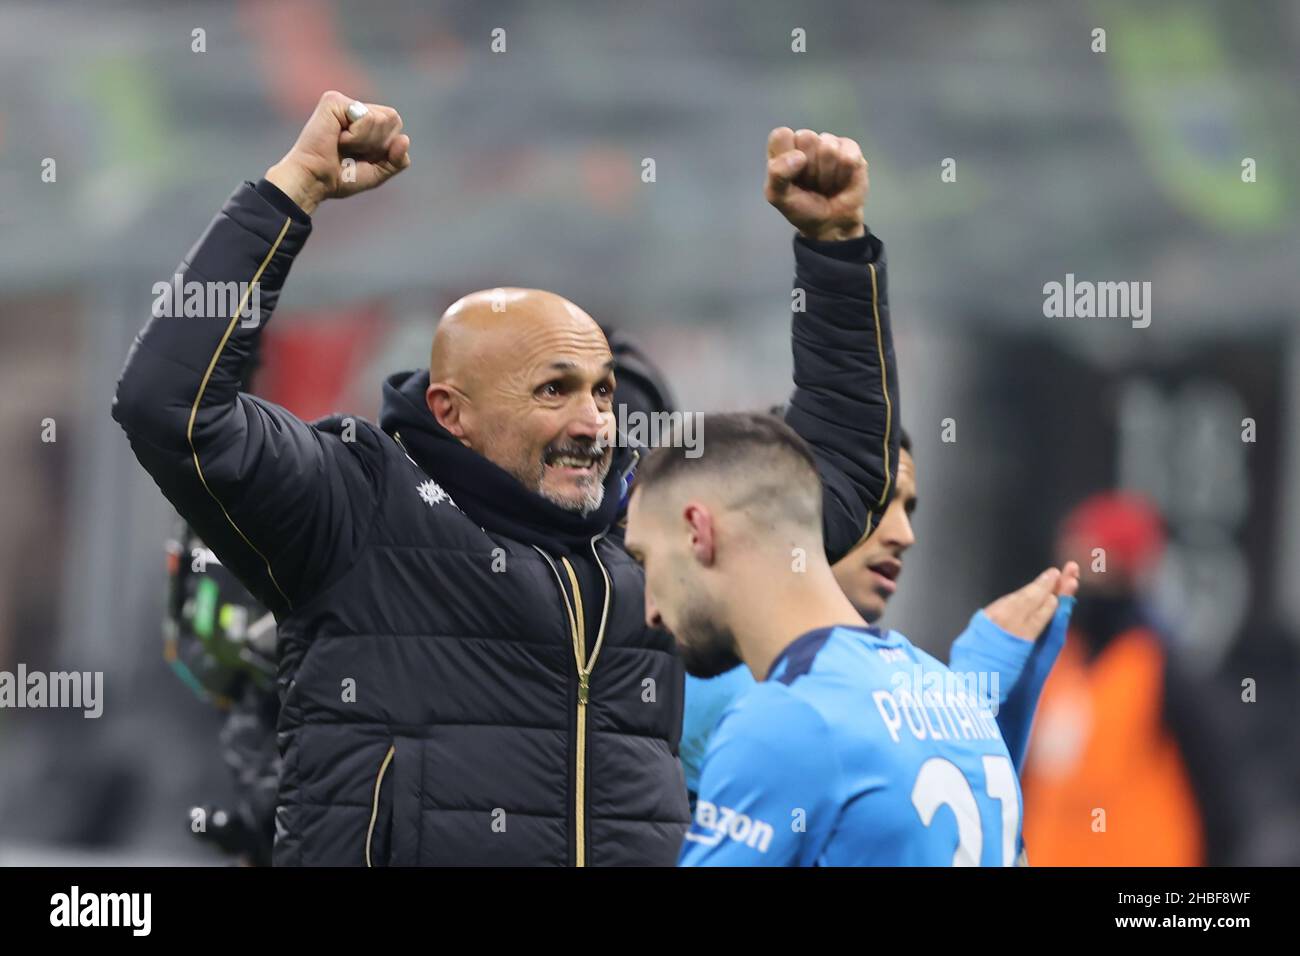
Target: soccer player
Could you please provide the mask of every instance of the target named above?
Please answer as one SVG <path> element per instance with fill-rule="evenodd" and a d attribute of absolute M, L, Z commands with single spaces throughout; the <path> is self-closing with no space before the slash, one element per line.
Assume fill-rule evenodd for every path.
<path fill-rule="evenodd" d="M 910 519 L 917 505 L 916 477 L 910 435 L 900 427 L 900 447 L 897 474 L 892 497 L 880 521 L 870 533 L 832 567 L 841 587 L 867 623 L 874 623 L 883 615 L 887 601 L 894 594 L 903 565 L 903 554 L 915 541 Z M 687 674 L 685 682 L 686 701 L 679 752 L 688 792 L 693 803 L 698 792 L 700 768 L 713 730 L 722 714 L 734 699 L 754 685 L 754 678 L 746 667 L 739 665 L 724 673 L 706 680 Z"/>
<path fill-rule="evenodd" d="M 949 669 L 896 632 L 873 629 L 845 595 L 820 547 L 821 503 L 815 465 L 805 443 L 774 416 L 746 414 L 709 417 L 705 453 L 694 460 L 669 447 L 653 453 L 640 470 L 629 508 L 625 546 L 646 568 L 646 622 L 672 631 L 689 673 L 708 678 L 743 662 L 758 682 L 727 708 L 713 734 L 703 764 L 696 812 L 679 865 L 1013 865 L 1021 851 L 1021 794 L 1012 758 L 992 712 L 993 700 L 956 680 Z M 1048 570 L 1017 599 L 1030 605 L 1026 627 L 1039 634 L 1077 587 L 1077 565 Z"/>
<path fill-rule="evenodd" d="M 951 646 L 950 667 L 956 671 L 996 673 L 1000 692 L 998 722 L 1018 773 L 1024 764 L 1032 718 L 1046 678 L 1062 648 L 1074 598 L 1062 602 L 1048 630 L 1041 635 L 1026 629 L 1038 588 L 1035 581 L 997 600 L 972 618 L 970 625 Z M 916 542 L 911 522 L 918 500 L 916 467 L 909 434 L 900 427 L 900 453 L 893 495 L 877 526 L 831 568 L 845 594 L 866 623 L 875 624 L 882 617 L 903 570 L 903 554 Z M 738 665 L 714 678 L 702 679 L 688 674 L 680 753 L 688 793 L 693 804 L 699 789 L 699 773 L 711 735 L 722 714 L 734 699 L 754 685 L 754 677 L 744 665 Z"/>

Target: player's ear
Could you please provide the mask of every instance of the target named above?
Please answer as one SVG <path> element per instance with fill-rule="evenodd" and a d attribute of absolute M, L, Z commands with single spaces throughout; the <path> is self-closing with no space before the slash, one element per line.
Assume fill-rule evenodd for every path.
<path fill-rule="evenodd" d="M 455 437 L 468 444 L 465 438 L 465 429 L 461 414 L 463 405 L 459 393 L 454 389 L 443 383 L 431 383 L 426 390 L 426 405 L 437 422 Z"/>
<path fill-rule="evenodd" d="M 707 507 L 697 503 L 688 503 L 682 512 L 691 551 L 697 562 L 706 567 L 712 566 L 715 559 L 715 532 L 713 518 Z"/>

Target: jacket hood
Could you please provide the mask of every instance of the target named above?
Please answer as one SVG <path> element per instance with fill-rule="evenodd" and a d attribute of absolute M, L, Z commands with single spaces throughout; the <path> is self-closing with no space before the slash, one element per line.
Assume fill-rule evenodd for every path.
<path fill-rule="evenodd" d="M 398 441 L 411 459 L 450 495 L 456 506 L 485 530 L 541 547 L 551 553 L 567 554 L 587 549 L 591 538 L 607 532 L 623 510 L 636 454 L 622 442 L 615 448 L 611 466 L 604 483 L 605 493 L 601 508 L 585 516 L 563 508 L 527 489 L 514 476 L 463 444 L 437 422 L 424 401 L 430 375 L 426 369 L 394 373 L 384 382 L 380 419 L 381 429 Z"/>

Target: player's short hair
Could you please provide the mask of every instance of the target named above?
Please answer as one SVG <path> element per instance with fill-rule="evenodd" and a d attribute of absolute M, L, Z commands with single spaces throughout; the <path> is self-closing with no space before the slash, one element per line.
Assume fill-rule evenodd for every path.
<path fill-rule="evenodd" d="M 720 490 L 726 509 L 746 512 L 758 525 L 793 524 L 821 532 L 822 492 L 814 456 L 805 441 L 781 419 L 768 413 L 718 413 L 702 416 L 698 457 L 688 457 L 685 443 L 674 441 L 653 450 L 635 474 L 635 488 L 641 490 L 643 499 L 657 496 L 682 479 L 704 479 L 710 488 Z"/>

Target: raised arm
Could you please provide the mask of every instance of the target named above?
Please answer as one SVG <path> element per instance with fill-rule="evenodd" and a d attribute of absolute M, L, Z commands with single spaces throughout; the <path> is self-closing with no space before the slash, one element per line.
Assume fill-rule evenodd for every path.
<path fill-rule="evenodd" d="M 769 134 L 766 197 L 799 232 L 793 241 L 796 264 L 792 328 L 794 390 L 785 420 L 812 446 L 823 485 L 824 541 L 828 560 L 835 563 L 869 532 L 888 503 L 898 465 L 898 381 L 887 302 L 884 247 L 864 226 L 864 210 L 868 189 L 867 163 L 854 139 L 781 127 Z"/>
<path fill-rule="evenodd" d="M 1078 588 L 1079 566 L 1074 562 L 1067 562 L 1062 569 L 1048 568 L 1027 585 L 996 600 L 973 616 L 966 630 L 953 642 L 948 666 L 955 673 L 967 676 L 975 686 L 988 687 L 996 677 L 996 685 L 989 690 L 999 699 L 988 702 L 995 707 L 996 719 L 1017 773 L 1022 770 L 1027 751 L 1032 722 L 1043 687 L 1064 643 Z"/>
<path fill-rule="evenodd" d="M 117 389 L 112 414 L 126 432 L 137 457 L 168 498 L 220 558 L 269 607 L 281 614 L 309 595 L 347 560 L 367 527 L 377 479 L 376 437 L 364 429 L 342 433 L 308 426 L 286 410 L 240 392 L 244 374 L 294 260 L 311 231 L 310 214 L 323 199 L 375 187 L 410 164 L 397 113 L 376 105 L 357 121 L 348 117 L 349 98 L 334 92 L 324 95 L 293 148 L 259 183 L 239 187 L 177 268 L 174 278 L 155 286 L 153 316 L 131 346 Z"/>
<path fill-rule="evenodd" d="M 782 127 L 768 135 L 765 196 L 799 232 L 793 240 L 796 265 L 792 306 L 793 393 L 784 418 L 811 446 L 823 487 L 823 537 L 827 558 L 834 564 L 870 531 L 887 505 L 897 470 L 899 444 L 897 375 L 887 306 L 883 244 L 866 230 L 863 215 L 868 188 L 867 164 L 854 140 Z M 718 716 L 754 680 L 745 667 L 739 666 L 725 676 L 706 681 L 687 676 L 684 725 L 680 754 L 689 791 L 700 786 L 700 766 Z"/>

